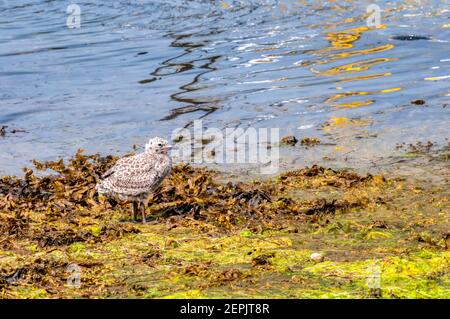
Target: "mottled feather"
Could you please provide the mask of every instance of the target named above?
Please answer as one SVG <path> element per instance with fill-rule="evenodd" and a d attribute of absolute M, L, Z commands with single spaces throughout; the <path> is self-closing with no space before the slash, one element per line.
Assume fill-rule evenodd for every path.
<path fill-rule="evenodd" d="M 103 174 L 103 179 L 97 186 L 99 193 L 117 197 L 124 200 L 130 200 L 137 201 L 145 199 L 149 194 L 153 192 L 170 173 L 172 164 L 170 157 L 166 154 L 153 152 L 150 150 L 143 153 L 119 159 L 113 167 Z"/>

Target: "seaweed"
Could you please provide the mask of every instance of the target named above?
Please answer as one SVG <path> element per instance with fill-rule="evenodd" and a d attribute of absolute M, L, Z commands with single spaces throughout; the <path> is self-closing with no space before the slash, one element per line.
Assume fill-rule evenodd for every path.
<path fill-rule="evenodd" d="M 317 138 L 312 138 L 306 137 L 301 140 L 301 145 L 306 146 L 310 146 L 308 147 L 315 146 L 321 143 L 319 139 Z"/>
<path fill-rule="evenodd" d="M 114 156 L 85 155 L 80 151 L 68 161 L 33 162 L 34 168 L 25 168 L 23 176 L 4 176 L 0 178 L 0 298 L 79 298 L 138 297 L 147 298 L 264 297 L 305 298 L 342 297 L 383 298 L 412 297 L 448 297 L 448 249 L 450 242 L 448 230 L 448 193 L 445 185 L 422 184 L 382 175 L 360 174 L 348 169 L 332 169 L 315 165 L 281 174 L 275 178 L 243 182 L 218 182 L 224 178 L 214 171 L 179 163 L 150 200 L 147 208 L 153 222 L 144 225 L 132 223 L 128 203 L 99 196 L 95 190 L 96 180 L 118 160 Z M 367 265 L 382 262 L 383 288 L 368 288 L 365 282 Z M 66 284 L 70 274 L 70 265 L 76 265 L 80 271 L 81 286 L 77 288 Z M 319 252 L 324 258 L 318 263 L 309 257 Z M 406 280 L 413 269 L 415 278 L 415 285 Z M 414 289 L 414 293 L 406 293 L 404 289 Z"/>
<path fill-rule="evenodd" d="M 296 145 L 298 141 L 296 137 L 294 136 L 286 136 L 282 138 L 281 139 L 281 144 L 290 145 L 290 146 L 294 146 Z"/>

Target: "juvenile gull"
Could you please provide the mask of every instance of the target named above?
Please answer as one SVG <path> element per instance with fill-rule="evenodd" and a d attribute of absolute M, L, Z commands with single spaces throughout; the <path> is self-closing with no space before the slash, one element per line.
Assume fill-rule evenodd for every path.
<path fill-rule="evenodd" d="M 172 162 L 168 154 L 171 147 L 166 140 L 156 137 L 148 141 L 145 147 L 145 152 L 132 156 L 119 159 L 116 164 L 103 175 L 101 181 L 95 186 L 99 193 L 110 197 L 114 197 L 133 202 L 133 219 L 137 222 L 137 212 L 140 208 L 142 215 L 142 222 L 146 223 L 145 214 L 145 207 L 148 203 L 148 197 L 161 183 L 171 172 Z"/>

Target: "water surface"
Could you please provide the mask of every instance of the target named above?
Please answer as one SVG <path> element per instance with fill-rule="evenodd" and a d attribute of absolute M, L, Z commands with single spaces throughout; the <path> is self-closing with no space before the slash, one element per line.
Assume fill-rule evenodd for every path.
<path fill-rule="evenodd" d="M 169 137 L 174 128 L 189 127 L 193 120 L 202 119 L 204 126 L 222 129 L 229 127 L 279 127 L 282 135 L 292 134 L 298 137 L 319 137 L 327 146 L 309 149 L 299 148 L 282 150 L 283 162 L 300 165 L 327 160 L 353 161 L 352 165 L 373 162 L 396 152 L 396 143 L 432 140 L 437 145 L 445 145 L 449 136 L 450 72 L 450 1 L 376 1 L 382 10 L 379 28 L 367 28 L 366 11 L 369 1 L 243 1 L 155 1 L 139 0 L 117 1 L 74 1 L 81 8 L 81 27 L 71 29 L 66 26 L 68 1 L 6 0 L 0 2 L 0 126 L 7 126 L 5 136 L 0 138 L 0 174 L 16 173 L 33 158 L 44 160 L 70 156 L 79 148 L 106 154 L 130 151 L 133 144 L 141 145 L 153 135 Z M 425 99 L 425 106 L 411 105 L 411 100 Z"/>

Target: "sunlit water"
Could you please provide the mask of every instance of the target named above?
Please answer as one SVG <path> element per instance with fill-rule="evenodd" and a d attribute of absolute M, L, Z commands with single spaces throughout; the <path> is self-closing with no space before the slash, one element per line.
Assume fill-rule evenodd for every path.
<path fill-rule="evenodd" d="M 81 28 L 68 28 L 66 24 L 69 15 L 66 11 L 69 1 L 0 0 L 0 126 L 7 126 L 5 136 L 0 138 L 0 174 L 17 172 L 33 158 L 44 160 L 70 156 L 80 147 L 92 152 L 117 154 L 130 151 L 133 144 L 141 145 L 153 135 L 169 137 L 176 127 L 189 127 L 193 120 L 202 119 L 204 126 L 224 129 L 228 127 L 259 127 L 280 128 L 280 136 L 317 137 L 326 145 L 308 149 L 300 147 L 282 149 L 282 163 L 300 165 L 326 161 L 348 161 L 349 165 L 367 164 L 395 153 L 396 143 L 431 140 L 438 145 L 446 145 L 449 135 L 450 73 L 450 6 L 448 1 L 375 1 L 383 9 L 379 28 L 369 28 L 366 22 L 368 1 L 298 1 L 294 0 L 224 1 L 152 1 L 142 0 L 114 1 L 72 1 L 81 7 Z M 425 99 L 425 106 L 411 105 L 411 100 Z"/>

